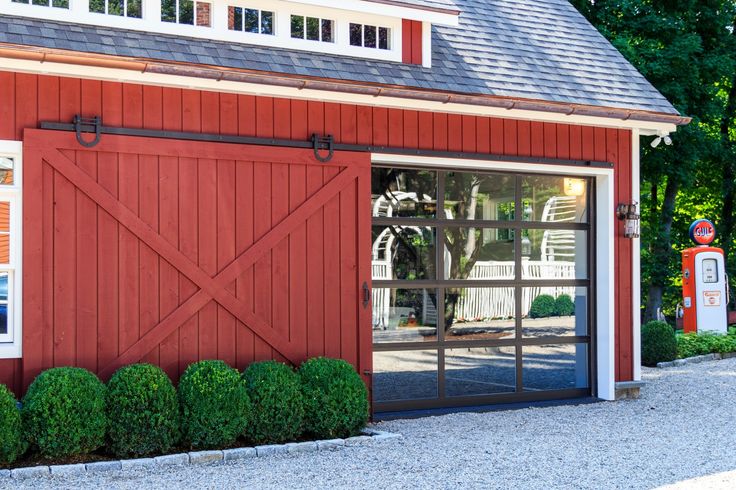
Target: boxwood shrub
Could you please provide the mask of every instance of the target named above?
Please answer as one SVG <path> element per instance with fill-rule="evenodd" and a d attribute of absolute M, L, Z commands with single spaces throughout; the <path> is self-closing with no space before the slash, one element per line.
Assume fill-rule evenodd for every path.
<path fill-rule="evenodd" d="M 641 331 L 641 355 L 642 363 L 646 366 L 656 366 L 657 363 L 671 361 L 675 359 L 677 355 L 677 342 L 674 330 L 669 324 L 663 321 L 651 321 L 642 326 Z"/>
<path fill-rule="evenodd" d="M 51 368 L 42 373 L 33 381 L 24 398 L 21 412 L 24 430 L 32 448 L 37 449 L 45 458 L 59 458 L 89 453 L 103 446 L 107 427 L 106 402 L 106 388 L 96 376 L 85 369 L 73 367 Z"/>
<path fill-rule="evenodd" d="M 552 296 L 547 294 L 543 294 L 538 296 L 533 300 L 530 308 L 529 315 L 532 318 L 544 318 L 553 316 L 555 313 L 555 298 Z"/>
<path fill-rule="evenodd" d="M 0 384 L 0 464 L 9 464 L 13 462 L 25 452 L 25 440 L 23 436 L 20 412 L 13 394 L 9 391 L 5 385 Z"/>
<path fill-rule="evenodd" d="M 324 358 L 320 357 L 311 359 L 302 364 L 299 369 L 304 399 L 305 414 L 304 427 L 307 434 L 322 439 L 352 436 L 360 432 L 368 421 L 369 409 L 367 388 L 353 366 L 343 360 Z"/>
<path fill-rule="evenodd" d="M 109 419 L 108 440 L 108 449 L 118 457 L 138 456 L 168 452 L 179 440 L 179 405 L 175 389 L 167 375 L 158 367 L 148 364 L 134 364 L 119 369 L 108 382 L 107 405 Z"/>
<path fill-rule="evenodd" d="M 555 314 L 558 316 L 570 316 L 575 314 L 575 306 L 573 301 L 570 296 L 566 294 L 562 294 L 556 298 L 555 303 Z"/>
<path fill-rule="evenodd" d="M 225 446 L 233 443 L 245 430 L 249 421 L 251 406 L 244 382 L 239 372 L 222 361 L 214 360 L 205 360 L 190 365 L 180 379 L 178 393 L 181 410 L 182 441 L 193 448 L 211 448 Z"/>
<path fill-rule="evenodd" d="M 243 376 L 252 406 L 252 415 L 245 434 L 247 439 L 257 444 L 270 443 L 279 443 L 295 440 L 301 434 L 304 412 L 300 381 L 299 377 L 292 368 L 282 363 L 274 361 L 265 361 L 251 364 L 244 372 Z"/>

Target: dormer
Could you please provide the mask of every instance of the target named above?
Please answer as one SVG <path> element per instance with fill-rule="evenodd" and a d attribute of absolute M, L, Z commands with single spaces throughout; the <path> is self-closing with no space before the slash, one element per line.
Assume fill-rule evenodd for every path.
<path fill-rule="evenodd" d="M 273 0 L 0 0 L 0 13 L 44 19 L 223 41 L 261 47 L 270 47 L 421 65 L 431 67 L 431 25 L 458 26 L 460 12 L 451 0 Z"/>

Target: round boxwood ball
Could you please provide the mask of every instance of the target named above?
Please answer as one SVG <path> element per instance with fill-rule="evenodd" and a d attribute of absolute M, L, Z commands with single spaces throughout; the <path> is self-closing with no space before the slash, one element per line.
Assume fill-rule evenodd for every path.
<path fill-rule="evenodd" d="M 25 433 L 32 447 L 36 449 L 46 458 L 58 458 L 86 454 L 103 446 L 107 427 L 106 400 L 106 387 L 94 374 L 82 368 L 71 367 L 51 368 L 42 373 L 34 380 L 23 399 L 21 414 Z"/>
<path fill-rule="evenodd" d="M 677 355 L 677 342 L 674 330 L 669 324 L 663 321 L 651 321 L 642 326 L 641 331 L 641 355 L 642 363 L 646 366 L 655 366 L 660 362 L 668 362 L 674 360 Z"/>
<path fill-rule="evenodd" d="M 570 316 L 575 314 L 575 306 L 573 301 L 570 296 L 566 294 L 562 294 L 556 298 L 555 303 L 555 314 L 558 316 Z"/>
<path fill-rule="evenodd" d="M 287 365 L 274 361 L 265 361 L 252 364 L 244 371 L 243 376 L 252 406 L 251 419 L 245 434 L 247 439 L 255 444 L 278 443 L 295 440 L 301 434 L 304 410 L 299 376 Z"/>
<path fill-rule="evenodd" d="M 305 415 L 304 427 L 306 433 L 319 439 L 340 438 L 358 434 L 366 425 L 369 415 L 368 391 L 365 385 L 353 366 L 343 360 L 324 358 L 314 358 L 303 363 L 299 369 L 302 385 L 302 392 L 304 397 Z"/>
<path fill-rule="evenodd" d="M 148 364 L 136 364 L 121 368 L 114 374 L 108 383 L 107 406 L 109 418 L 108 447 L 112 453 L 119 457 L 136 456 L 167 452 L 177 443 L 179 436 L 179 406 L 175 388 L 166 374 L 158 367 Z"/>
<path fill-rule="evenodd" d="M 26 447 L 22 429 L 21 416 L 15 398 L 5 385 L 0 384 L 0 464 L 9 464 L 13 462 L 25 452 Z"/>
<path fill-rule="evenodd" d="M 239 372 L 222 361 L 206 360 L 190 365 L 180 379 L 178 393 L 181 410 L 182 441 L 193 448 L 213 448 L 232 444 L 245 430 L 249 421 L 251 406 L 244 383 Z"/>
<path fill-rule="evenodd" d="M 552 316 L 555 314 L 555 300 L 553 296 L 547 294 L 543 294 L 538 296 L 533 300 L 530 308 L 529 315 L 532 318 L 544 318 Z"/>

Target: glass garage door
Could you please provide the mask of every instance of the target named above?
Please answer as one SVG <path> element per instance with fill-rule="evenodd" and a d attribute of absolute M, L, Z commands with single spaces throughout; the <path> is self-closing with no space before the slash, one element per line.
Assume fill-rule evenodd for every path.
<path fill-rule="evenodd" d="M 375 411 L 397 410 L 576 397 L 591 394 L 592 309 L 591 184 L 587 178 L 411 168 L 377 167 L 372 168 L 373 396 Z"/>

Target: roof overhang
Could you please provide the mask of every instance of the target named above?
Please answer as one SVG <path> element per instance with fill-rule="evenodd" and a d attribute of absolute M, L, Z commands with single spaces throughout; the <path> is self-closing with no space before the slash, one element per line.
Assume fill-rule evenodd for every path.
<path fill-rule="evenodd" d="M 338 4 L 333 0 L 287 0 L 292 2 L 319 6 L 350 11 L 426 22 L 437 25 L 458 26 L 460 11 L 451 9 L 446 9 L 415 4 L 400 0 L 341 0 Z"/>
<path fill-rule="evenodd" d="M 508 118 L 547 121 L 605 127 L 638 129 L 643 136 L 673 132 L 678 125 L 688 124 L 692 118 L 677 115 L 627 109 L 504 97 L 458 93 L 299 76 L 152 60 L 140 59 L 0 43 L 0 70 L 16 71 L 105 80 L 150 84 L 175 87 L 329 101 L 367 105 Z"/>

